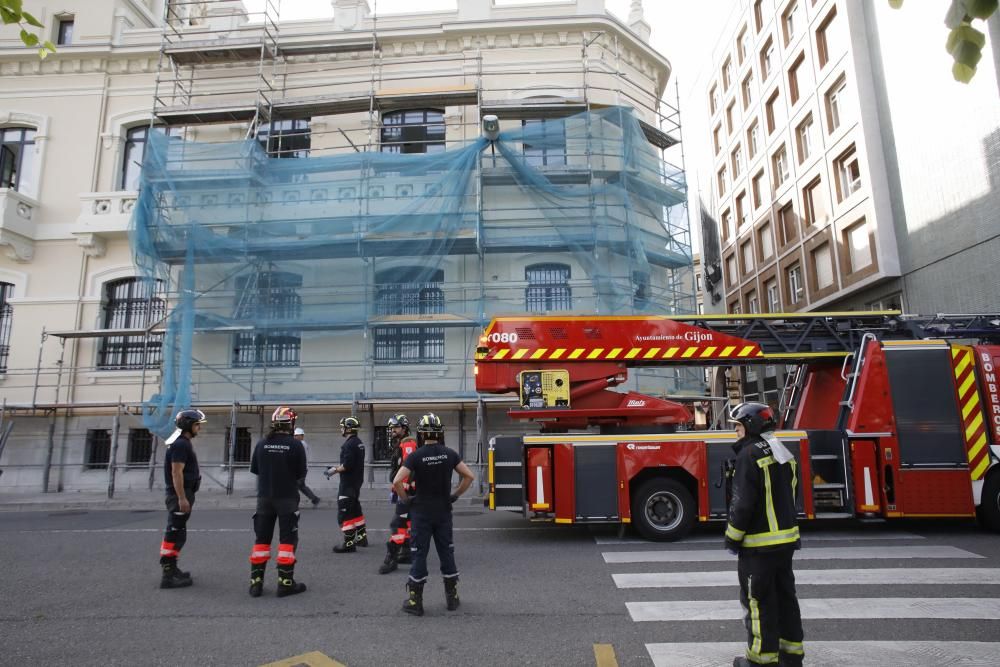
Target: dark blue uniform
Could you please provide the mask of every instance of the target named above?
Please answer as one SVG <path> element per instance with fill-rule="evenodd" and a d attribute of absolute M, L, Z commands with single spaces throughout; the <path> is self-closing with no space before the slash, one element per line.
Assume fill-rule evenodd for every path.
<path fill-rule="evenodd" d="M 427 443 L 406 458 L 403 465 L 412 472 L 410 480 L 415 483 L 416 493 L 411 502 L 410 510 L 413 556 L 409 577 L 412 582 L 421 584 L 427 580 L 427 558 L 432 537 L 439 557 L 441 573 L 446 580 L 459 577 L 454 555 L 451 497 L 452 493 L 451 481 L 453 472 L 462 460 L 457 452 L 441 444 Z"/>
<path fill-rule="evenodd" d="M 341 448 L 340 465 L 345 469 L 340 475 L 340 485 L 338 495 L 338 522 L 344 534 L 344 548 L 349 549 L 357 545 L 367 546 L 366 523 L 360 501 L 360 491 L 363 483 L 365 454 L 363 444 L 355 433 L 346 438 Z"/>
<path fill-rule="evenodd" d="M 165 500 L 168 516 L 164 537 L 161 543 L 160 560 L 161 564 L 175 562 L 186 541 L 186 526 L 190 516 L 190 512 L 185 513 L 180 510 L 179 499 L 173 484 L 172 471 L 172 463 L 183 463 L 183 486 L 185 496 L 193 509 L 196 493 L 200 486 L 201 477 L 197 458 L 191 442 L 187 437 L 180 435 L 167 448 L 164 460 L 164 476 L 166 496 Z"/>

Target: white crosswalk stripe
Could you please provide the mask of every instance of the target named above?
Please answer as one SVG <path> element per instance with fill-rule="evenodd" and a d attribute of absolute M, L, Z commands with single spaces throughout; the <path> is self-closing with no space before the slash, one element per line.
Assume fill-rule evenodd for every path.
<path fill-rule="evenodd" d="M 902 533 L 880 534 L 874 533 L 854 534 L 841 532 L 808 534 L 803 540 L 803 548 L 795 553 L 795 573 L 802 616 L 806 622 L 829 619 L 868 622 L 859 641 L 806 641 L 807 664 L 885 667 L 889 665 L 963 665 L 989 667 L 1000 666 L 1000 642 L 965 641 L 970 635 L 960 636 L 961 641 L 879 641 L 878 626 L 870 621 L 886 619 L 910 622 L 946 620 L 977 622 L 1000 620 L 1000 599 L 988 586 L 1000 586 L 1000 568 L 986 567 L 982 555 L 953 546 L 927 544 L 923 536 Z M 597 537 L 597 544 L 618 549 L 601 553 L 604 562 L 612 566 L 629 565 L 633 571 L 611 573 L 617 588 L 639 594 L 644 588 L 648 591 L 640 599 L 624 602 L 632 621 L 655 628 L 660 622 L 671 634 L 662 638 L 677 639 L 678 628 L 703 623 L 718 629 L 720 622 L 739 622 L 745 617 L 737 595 L 736 558 L 721 549 L 691 548 L 691 544 L 720 543 L 720 538 L 703 537 L 667 545 L 634 540 Z M 746 648 L 741 642 L 664 642 L 645 645 L 655 667 L 690 667 L 727 665 Z M 921 589 L 919 596 L 906 597 L 906 586 L 964 586 L 961 597 L 947 596 Z M 833 586 L 865 586 L 849 590 L 868 597 L 822 597 Z M 929 567 L 930 563 L 913 568 L 906 565 L 916 559 L 941 562 L 942 567 Z M 675 591 L 671 597 L 684 599 L 655 600 L 655 591 Z M 684 571 L 699 563 L 712 564 L 710 571 Z M 718 590 L 723 587 L 732 588 L 732 596 L 720 600 Z M 830 567 L 829 561 L 849 561 L 844 568 Z M 649 565 L 648 571 L 635 571 L 634 565 Z"/>

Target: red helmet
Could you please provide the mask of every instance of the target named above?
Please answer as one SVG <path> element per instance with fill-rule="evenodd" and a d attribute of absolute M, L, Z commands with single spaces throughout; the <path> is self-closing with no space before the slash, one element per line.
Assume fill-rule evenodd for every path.
<path fill-rule="evenodd" d="M 273 413 L 271 419 L 272 427 L 276 430 L 292 432 L 297 418 L 297 415 L 292 408 L 285 406 L 279 406 Z"/>

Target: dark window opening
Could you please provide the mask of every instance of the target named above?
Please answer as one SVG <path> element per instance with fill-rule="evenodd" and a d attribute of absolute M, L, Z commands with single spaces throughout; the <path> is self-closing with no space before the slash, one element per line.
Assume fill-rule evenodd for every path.
<path fill-rule="evenodd" d="M 373 461 L 388 461 L 391 457 L 390 435 L 388 426 L 383 427 L 376 427 L 374 430 L 374 438 L 372 447 L 373 451 Z"/>
<path fill-rule="evenodd" d="M 141 278 L 127 278 L 108 283 L 106 287 L 103 325 L 104 329 L 132 329 L 145 328 L 161 320 L 165 315 L 165 302 L 162 296 L 163 282 L 159 281 L 152 282 Z M 162 334 L 147 335 L 103 337 L 98 358 L 98 368 L 107 370 L 126 369 L 158 368 L 162 357 Z"/>
<path fill-rule="evenodd" d="M 411 316 L 415 320 L 444 312 L 444 294 L 439 285 L 444 281 L 444 272 L 440 269 L 425 277 L 425 270 L 419 268 L 407 268 L 381 272 L 377 277 L 376 316 Z M 443 327 L 415 325 L 379 327 L 374 328 L 374 349 L 375 363 L 434 363 L 444 361 L 444 331 Z"/>
<path fill-rule="evenodd" d="M 74 20 L 70 18 L 58 20 L 57 31 L 57 45 L 68 45 L 72 44 L 74 28 Z"/>
<path fill-rule="evenodd" d="M 252 443 L 250 429 L 249 427 L 237 427 L 235 447 L 233 453 L 233 462 L 237 464 L 244 463 L 249 463 L 251 458 L 251 447 Z M 223 452 L 223 462 L 228 465 L 229 457 L 229 447 L 231 432 L 231 427 L 226 427 L 225 432 L 225 448 Z"/>
<path fill-rule="evenodd" d="M 637 310 L 644 310 L 650 305 L 650 293 L 649 274 L 641 271 L 632 271 L 633 298 L 633 307 Z"/>
<path fill-rule="evenodd" d="M 130 429 L 128 437 L 127 459 L 127 463 L 131 465 L 145 465 L 149 462 L 152 452 L 152 433 L 147 429 Z"/>
<path fill-rule="evenodd" d="M 525 273 L 528 284 L 525 297 L 526 301 L 526 311 L 542 313 L 550 311 L 567 310 L 572 310 L 572 298 L 571 289 L 568 283 L 571 277 L 570 266 L 562 264 L 538 264 L 526 267 Z"/>
<path fill-rule="evenodd" d="M 35 157 L 35 140 L 36 132 L 34 128 L 20 127 L 9 127 L 0 129 L 0 188 L 8 188 L 24 192 L 33 190 L 33 169 Z"/>
<path fill-rule="evenodd" d="M 444 113 L 439 110 L 426 109 L 428 110 L 409 110 L 386 113 L 382 117 L 381 143 L 380 152 L 407 154 L 441 152 L 445 150 L 445 132 Z"/>
<path fill-rule="evenodd" d="M 110 431 L 106 429 L 88 429 L 86 437 L 85 456 L 85 468 L 90 469 L 99 469 L 108 467 L 110 459 L 110 452 L 111 444 Z"/>
<path fill-rule="evenodd" d="M 120 190 L 132 191 L 139 190 L 141 169 L 147 149 L 150 127 L 146 125 L 127 129 L 119 185 Z M 183 135 L 184 128 L 179 126 L 157 127 L 153 129 L 166 132 L 167 136 L 180 140 Z"/>
<path fill-rule="evenodd" d="M 9 357 L 11 330 L 12 332 L 13 307 L 10 305 L 9 300 L 13 292 L 14 285 L 6 282 L 0 282 L 0 373 L 6 372 Z"/>
<path fill-rule="evenodd" d="M 251 275 L 238 278 L 236 285 L 237 300 L 234 319 L 264 329 L 236 333 L 233 350 L 233 368 L 263 367 L 296 367 L 300 366 L 301 340 L 301 331 L 288 327 L 295 324 L 301 316 L 302 304 L 299 289 L 302 285 L 302 275 L 286 272 L 257 272 Z"/>
<path fill-rule="evenodd" d="M 311 135 L 310 122 L 307 118 L 297 120 L 283 120 L 262 124 L 258 130 L 257 138 L 269 155 L 279 158 L 299 158 L 308 157 L 311 149 Z"/>

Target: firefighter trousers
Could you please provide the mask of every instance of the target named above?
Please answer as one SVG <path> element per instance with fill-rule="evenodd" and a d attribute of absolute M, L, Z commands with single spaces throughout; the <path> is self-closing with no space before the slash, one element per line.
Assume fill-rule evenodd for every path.
<path fill-rule="evenodd" d="M 412 534 L 411 540 L 413 554 L 409 577 L 414 583 L 421 583 L 426 581 L 428 575 L 427 562 L 431 540 L 433 539 L 440 562 L 440 572 L 446 580 L 458 576 L 458 572 L 454 552 L 452 512 L 447 500 L 442 506 L 426 505 L 411 505 L 410 514 Z"/>
<path fill-rule="evenodd" d="M 803 631 L 799 606 L 796 595 L 792 561 L 794 552 L 791 548 L 758 553 L 753 549 L 742 548 L 739 555 L 738 570 L 740 589 L 740 601 L 745 611 L 745 622 L 747 630 L 747 640 L 746 659 L 755 664 L 775 664 L 800 666 L 803 660 Z"/>
<path fill-rule="evenodd" d="M 278 565 L 292 565 L 295 561 L 294 553 L 298 543 L 299 500 L 297 495 L 293 498 L 280 498 L 258 497 L 256 512 L 253 516 L 253 522 L 255 534 L 255 543 L 251 557 L 251 564 L 262 565 L 269 559 L 275 524 L 277 522 L 279 529 Z"/>
<path fill-rule="evenodd" d="M 187 524 L 191 514 L 190 512 L 185 513 L 180 511 L 179 500 L 177 494 L 171 493 L 166 496 L 165 502 L 167 511 L 167 522 L 160 550 L 160 564 L 175 563 L 186 541 L 187 535 Z M 185 495 L 193 510 L 196 491 L 194 487 L 185 486 Z"/>
<path fill-rule="evenodd" d="M 389 542 L 399 545 L 402 545 L 410 540 L 410 530 L 411 526 L 409 516 L 410 507 L 408 503 L 405 504 L 397 499 L 394 504 L 394 513 L 390 523 L 390 531 Z"/>

